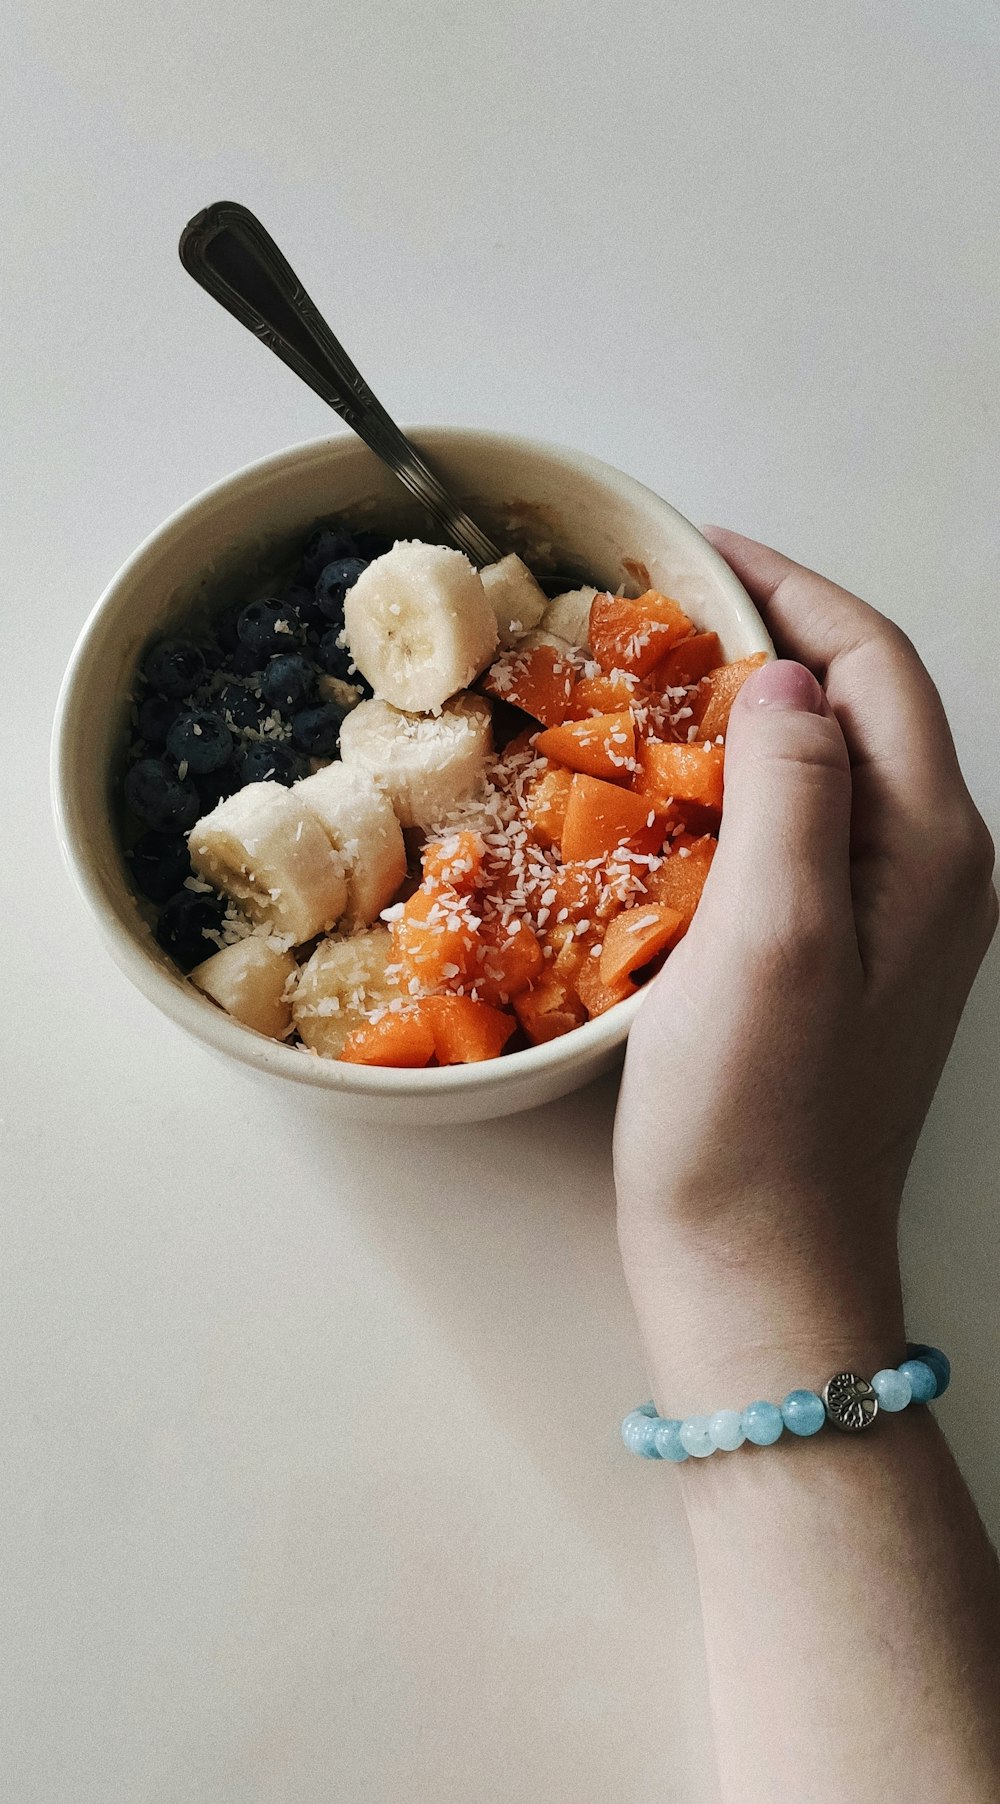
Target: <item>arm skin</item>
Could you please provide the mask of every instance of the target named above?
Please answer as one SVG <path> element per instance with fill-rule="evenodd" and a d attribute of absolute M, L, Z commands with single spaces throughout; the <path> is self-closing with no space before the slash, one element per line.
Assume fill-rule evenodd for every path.
<path fill-rule="evenodd" d="M 726 810 L 719 847 L 694 924 L 651 987 L 631 1035 L 615 1136 L 620 1246 L 661 1415 L 685 1416 L 815 1388 L 840 1368 L 870 1374 L 905 1357 L 897 1242 L 898 1214 L 906 1170 L 972 982 L 996 926 L 992 843 L 964 785 L 939 699 L 912 646 L 896 628 L 852 595 L 762 546 L 716 529 L 709 535 L 750 592 L 789 658 L 754 674 L 737 699 L 727 737 Z M 834 1432 L 650 1470 L 650 1482 L 681 1483 L 698 1563 L 722 1799 L 730 1804 L 988 1804 L 1000 1800 L 1000 1582 L 995 1555 L 930 1410 L 914 1406 L 855 1437 Z"/>

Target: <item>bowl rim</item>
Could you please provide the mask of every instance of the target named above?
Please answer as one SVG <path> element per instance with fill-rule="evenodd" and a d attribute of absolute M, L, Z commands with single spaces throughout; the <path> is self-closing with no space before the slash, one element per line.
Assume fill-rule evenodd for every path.
<path fill-rule="evenodd" d="M 180 506 L 150 531 L 112 576 L 87 617 L 70 654 L 56 701 L 50 756 L 50 788 L 57 840 L 68 871 L 119 968 L 160 1011 L 207 1045 L 256 1068 L 332 1091 L 364 1096 L 427 1097 L 511 1087 L 575 1063 L 587 1065 L 625 1043 L 646 989 L 554 1040 L 481 1063 L 416 1070 L 346 1064 L 267 1038 L 231 1018 L 180 976 L 175 979 L 162 968 L 143 940 L 120 920 L 76 818 L 73 751 L 76 741 L 81 680 L 95 632 L 144 564 L 168 538 L 231 497 L 233 491 L 281 471 L 296 471 L 340 453 L 368 451 L 348 428 L 269 453 L 216 480 Z M 492 443 L 507 456 L 554 459 L 586 474 L 617 496 L 651 502 L 669 518 L 674 539 L 697 541 L 699 557 L 707 560 L 764 651 L 774 648 L 744 588 L 717 551 L 674 506 L 637 479 L 589 454 L 561 444 L 497 430 L 424 423 L 403 429 L 429 451 Z"/>

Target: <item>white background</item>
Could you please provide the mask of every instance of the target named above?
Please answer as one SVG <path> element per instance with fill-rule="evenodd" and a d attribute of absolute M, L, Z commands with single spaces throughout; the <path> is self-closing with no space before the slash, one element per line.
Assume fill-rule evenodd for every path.
<path fill-rule="evenodd" d="M 969 779 L 996 831 L 998 810 L 998 300 L 996 123 L 1000 22 L 992 0 L 852 0 L 812 7 L 785 0 L 354 0 L 34 1 L 8 9 L 4 31 L 3 413 L 5 890 L 6 1192 L 0 1320 L 0 1654 L 2 1791 L 15 1804 L 495 1804 L 702 1804 L 714 1797 L 694 1578 L 671 1472 L 629 1461 L 617 1441 L 618 1416 L 644 1393 L 642 1366 L 615 1255 L 609 1158 L 612 1084 L 537 1114 L 476 1130 L 379 1135 L 333 1129 L 322 1098 L 224 1066 L 161 1018 L 113 970 L 61 869 L 49 817 L 45 749 L 58 677 L 86 613 L 120 561 L 176 504 L 253 457 L 328 429 L 326 410 L 183 276 L 174 250 L 181 225 L 208 200 L 240 198 L 262 214 L 382 398 L 400 418 L 512 428 L 580 446 L 634 472 L 696 520 L 721 520 L 770 539 L 876 600 L 916 638 L 946 697 Z M 904 1232 L 912 1331 L 953 1351 L 957 1382 L 940 1414 L 998 1531 L 998 962 L 994 956 L 971 1005 L 914 1166 Z"/>

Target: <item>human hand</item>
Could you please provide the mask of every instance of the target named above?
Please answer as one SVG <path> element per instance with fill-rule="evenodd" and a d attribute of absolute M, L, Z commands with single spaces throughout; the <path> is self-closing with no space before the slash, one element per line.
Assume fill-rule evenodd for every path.
<path fill-rule="evenodd" d="M 734 706 L 727 738 L 725 814 L 717 853 L 692 928 L 650 987 L 630 1037 L 615 1136 L 620 1246 L 661 1413 L 684 1415 L 813 1382 L 844 1362 L 873 1369 L 901 1358 L 904 1341 L 896 1243 L 898 1211 L 906 1171 L 971 985 L 996 925 L 992 840 L 966 789 L 936 689 L 906 636 L 863 601 L 763 546 L 715 528 L 708 535 L 748 589 L 789 661 L 769 665 L 749 678 Z"/>

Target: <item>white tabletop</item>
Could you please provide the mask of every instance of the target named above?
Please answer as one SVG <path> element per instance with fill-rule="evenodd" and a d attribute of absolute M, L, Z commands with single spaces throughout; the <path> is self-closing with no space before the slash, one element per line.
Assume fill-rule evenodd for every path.
<path fill-rule="evenodd" d="M 537 1804 L 708 1804 L 714 1795 L 695 1584 L 672 1474 L 627 1459 L 616 1427 L 645 1384 L 615 1249 L 609 1150 L 613 1084 L 506 1124 L 392 1137 L 333 1129 L 322 1098 L 222 1065 L 157 1014 L 112 968 L 59 863 L 48 811 L 45 746 L 58 677 L 86 612 L 120 561 L 177 503 L 258 454 L 327 431 L 326 410 L 184 277 L 174 250 L 180 226 L 210 199 L 242 198 L 266 220 L 378 392 L 400 418 L 508 427 L 580 446 L 633 471 L 697 520 L 722 520 L 769 539 L 863 592 L 906 625 L 942 686 L 970 781 L 997 829 L 998 312 L 996 115 L 1000 22 L 988 0 L 851 0 L 819 9 L 784 0 L 602 4 L 597 0 L 314 0 L 153 6 L 26 0 L 7 27 L 4 183 L 5 584 L 7 993 L 0 1485 L 0 1790 L 18 1804 Z M 995 1180 L 1000 1152 L 997 956 L 972 1002 L 914 1166 L 904 1233 L 913 1332 L 952 1350 L 958 1378 L 941 1414 L 996 1533 L 1000 1522 Z"/>

